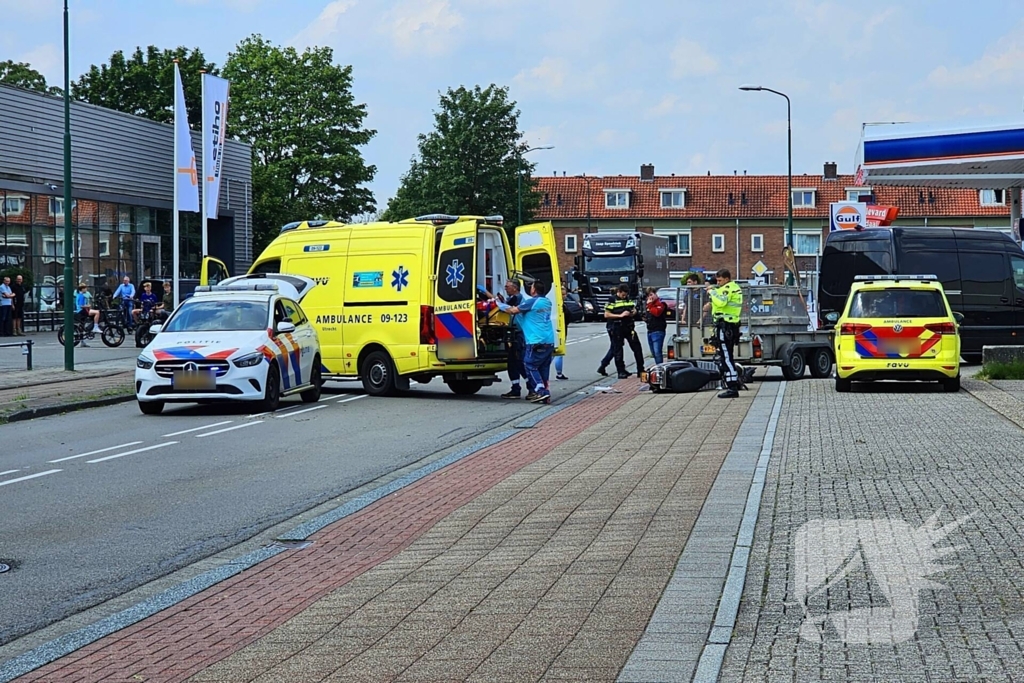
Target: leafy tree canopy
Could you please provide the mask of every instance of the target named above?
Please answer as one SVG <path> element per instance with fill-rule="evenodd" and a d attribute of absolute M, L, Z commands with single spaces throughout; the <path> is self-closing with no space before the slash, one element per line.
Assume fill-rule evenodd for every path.
<path fill-rule="evenodd" d="M 523 156 L 528 148 L 518 127 L 519 111 L 508 95 L 508 89 L 493 84 L 484 89 L 480 87 L 450 89 L 440 97 L 440 107 L 435 113 L 435 129 L 419 136 L 419 155 L 412 159 L 410 169 L 402 178 L 400 186 L 384 214 L 385 220 L 398 220 L 431 213 L 446 213 L 460 215 L 504 215 L 506 226 L 513 227 L 517 223 L 519 186 L 521 180 L 523 220 L 527 223 L 540 204 L 540 194 L 536 191 L 532 178 L 534 165 Z"/>
<path fill-rule="evenodd" d="M 215 64 L 207 61 L 200 50 L 180 47 L 173 50 L 161 49 L 151 45 L 144 52 L 139 46 L 129 58 L 120 49 L 112 54 L 108 63 L 98 67 L 94 65 L 76 81 L 71 84 L 72 96 L 78 100 L 162 122 L 173 122 L 173 62 L 177 59 L 184 89 L 189 122 L 193 128 L 201 127 L 201 70 L 217 74 Z"/>
<path fill-rule="evenodd" d="M 228 130 L 253 146 L 253 192 L 254 248 L 257 254 L 278 234 L 280 227 L 288 222 L 323 216 L 344 220 L 375 209 L 373 194 L 364 185 L 374 178 L 376 167 L 365 163 L 360 150 L 377 132 L 364 128 L 366 105 L 356 103 L 352 94 L 352 67 L 334 65 L 331 48 L 310 48 L 301 53 L 290 47 L 280 48 L 255 35 L 243 40 L 225 62 L 222 75 L 231 82 Z"/>
<path fill-rule="evenodd" d="M 49 94 L 62 94 L 62 89 L 55 87 L 48 87 L 45 77 L 26 63 L 17 63 L 10 60 L 0 62 L 0 82 L 10 85 Z"/>

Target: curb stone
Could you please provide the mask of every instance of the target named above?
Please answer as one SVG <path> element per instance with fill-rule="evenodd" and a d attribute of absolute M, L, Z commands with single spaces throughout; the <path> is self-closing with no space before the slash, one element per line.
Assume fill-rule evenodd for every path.
<path fill-rule="evenodd" d="M 112 405 L 127 402 L 135 399 L 134 392 L 123 395 L 106 397 L 87 401 L 76 401 L 49 406 L 44 406 L 16 411 L 4 416 L 0 414 L 0 425 L 10 423 L 23 421 L 87 409 Z"/>
<path fill-rule="evenodd" d="M 963 378 L 960 385 L 973 397 L 1024 430 L 1024 403 L 1005 391 L 988 382 L 971 378 Z"/>

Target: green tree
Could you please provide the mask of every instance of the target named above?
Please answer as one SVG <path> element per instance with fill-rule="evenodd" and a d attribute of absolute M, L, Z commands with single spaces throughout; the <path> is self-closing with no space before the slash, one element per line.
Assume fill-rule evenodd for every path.
<path fill-rule="evenodd" d="M 493 84 L 484 89 L 480 87 L 450 89 L 440 97 L 440 108 L 435 113 L 435 129 L 419 136 L 419 155 L 412 159 L 410 169 L 403 175 L 399 189 L 389 203 L 384 216 L 385 220 L 396 220 L 432 213 L 483 215 L 502 214 L 507 227 L 515 227 L 518 211 L 518 182 L 522 180 L 522 206 L 524 221 L 528 221 L 540 204 L 540 194 L 536 190 L 532 176 L 534 165 L 523 156 L 527 148 L 518 127 L 520 111 L 508 96 L 508 89 Z"/>
<path fill-rule="evenodd" d="M 62 94 L 62 89 L 55 87 L 48 87 L 44 76 L 26 63 L 17 63 L 10 60 L 0 62 L 0 83 L 51 94 Z"/>
<path fill-rule="evenodd" d="M 330 48 L 310 48 L 299 54 L 294 48 L 273 46 L 257 34 L 242 41 L 224 64 L 222 75 L 231 82 L 228 130 L 253 146 L 253 242 L 257 254 L 279 233 L 280 226 L 288 222 L 321 216 L 344 220 L 375 209 L 373 194 L 363 185 L 373 179 L 377 168 L 365 163 L 359 148 L 366 145 L 377 132 L 363 127 L 366 105 L 356 103 L 352 94 L 352 67 L 332 65 L 333 53 Z"/>
<path fill-rule="evenodd" d="M 174 97 L 173 62 L 178 59 L 190 125 L 196 128 L 201 127 L 201 70 L 217 74 L 215 64 L 207 62 L 201 50 L 179 47 L 173 50 L 161 49 L 151 45 L 144 52 L 139 46 L 128 59 L 120 49 L 112 54 L 108 63 L 100 66 L 92 65 L 88 71 L 71 84 L 72 96 L 78 100 L 162 122 L 172 122 Z"/>

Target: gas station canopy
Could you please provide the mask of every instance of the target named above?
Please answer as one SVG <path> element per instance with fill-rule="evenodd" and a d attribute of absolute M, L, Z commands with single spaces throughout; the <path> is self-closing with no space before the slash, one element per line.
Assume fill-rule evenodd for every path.
<path fill-rule="evenodd" d="M 989 189 L 1020 187 L 1024 184 L 1024 123 L 969 127 L 946 127 L 922 124 L 865 124 L 857 153 L 858 185 L 897 185 Z"/>

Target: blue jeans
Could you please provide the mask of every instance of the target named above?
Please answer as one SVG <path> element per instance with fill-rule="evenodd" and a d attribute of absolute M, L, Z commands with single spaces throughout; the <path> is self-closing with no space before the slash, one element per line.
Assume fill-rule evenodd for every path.
<path fill-rule="evenodd" d="M 550 369 L 554 348 L 553 344 L 543 344 L 531 345 L 527 344 L 524 361 L 527 378 L 529 382 L 528 389 L 542 395 L 550 395 L 546 387 L 549 380 Z"/>
<path fill-rule="evenodd" d="M 663 348 L 666 335 L 666 331 L 648 331 L 648 342 L 655 364 L 661 364 L 663 361 Z"/>
<path fill-rule="evenodd" d="M 134 321 L 132 313 L 134 306 L 133 300 L 123 299 L 121 305 L 122 309 L 123 323 L 125 327 L 130 328 L 134 326 Z"/>

